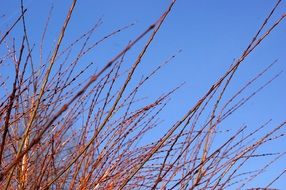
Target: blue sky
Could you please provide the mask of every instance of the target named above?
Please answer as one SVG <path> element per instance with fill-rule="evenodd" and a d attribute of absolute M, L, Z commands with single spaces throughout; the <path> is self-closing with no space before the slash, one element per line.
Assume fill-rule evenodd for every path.
<path fill-rule="evenodd" d="M 226 0 L 208 1 L 178 0 L 172 11 L 155 39 L 137 72 L 138 77 L 147 73 L 181 49 L 182 51 L 170 64 L 166 66 L 149 82 L 145 85 L 140 95 L 143 97 L 147 96 L 151 100 L 185 81 L 185 84 L 173 97 L 165 112 L 161 116 L 165 122 L 166 126 L 182 116 L 199 98 L 203 93 L 207 91 L 210 85 L 219 78 L 235 59 L 239 58 L 268 13 L 277 1 L 271 0 L 250 0 L 230 1 Z M 64 44 L 90 28 L 101 17 L 104 23 L 96 33 L 98 38 L 120 27 L 133 23 L 136 24 L 100 48 L 98 52 L 89 54 L 83 61 L 94 61 L 103 64 L 114 55 L 131 40 L 159 17 L 168 5 L 170 1 L 147 0 L 143 1 L 133 0 L 118 1 L 114 0 L 98 1 L 92 0 L 78 1 L 65 39 Z M 241 109 L 236 112 L 231 119 L 226 120 L 225 125 L 238 127 L 245 123 L 251 126 L 256 127 L 272 117 L 274 126 L 285 120 L 286 106 L 286 91 L 285 87 L 286 81 L 286 71 L 282 75 Z M 229 90 L 230 94 L 246 83 L 249 79 L 278 58 L 277 64 L 260 80 L 251 88 L 249 92 L 257 88 L 276 74 L 285 69 L 286 53 L 286 37 L 285 33 L 286 25 L 285 20 L 244 62 L 232 82 L 234 87 Z M 54 5 L 53 14 L 45 45 L 46 53 L 57 38 L 63 20 L 71 2 L 67 0 L 56 1 L 52 0 L 41 1 L 31 0 L 25 0 L 28 10 L 26 19 L 29 26 L 30 41 L 36 43 L 40 39 L 51 3 Z M 19 1 L 11 0 L 0 0 L 0 12 L 1 16 L 0 25 L 1 30 L 7 28 L 19 14 Z M 270 23 L 278 19 L 286 8 L 285 0 L 275 13 Z M 279 180 L 275 187 L 286 187 L 286 183 Z M 282 151 L 281 147 L 266 146 L 266 150 L 276 149 Z M 264 184 L 263 178 L 256 183 Z M 160 137 L 160 131 L 156 134 Z M 14 34 L 17 36 L 17 29 Z"/>

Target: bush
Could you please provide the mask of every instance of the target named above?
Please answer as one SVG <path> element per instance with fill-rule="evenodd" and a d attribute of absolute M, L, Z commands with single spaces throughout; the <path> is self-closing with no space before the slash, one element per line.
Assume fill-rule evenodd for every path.
<path fill-rule="evenodd" d="M 244 106 L 282 73 L 275 74 L 255 89 L 255 85 L 275 65 L 276 61 L 260 71 L 240 87 L 233 81 L 241 65 L 286 17 L 285 13 L 275 21 L 274 14 L 280 5 L 281 0 L 276 4 L 240 56 L 229 67 L 184 114 L 168 127 L 160 118 L 167 112 L 174 114 L 175 110 L 169 110 L 168 104 L 175 91 L 185 89 L 180 85 L 159 96 L 152 101 L 142 98 L 144 89 L 147 85 L 156 92 L 156 81 L 150 79 L 175 58 L 181 51 L 173 55 L 146 75 L 140 76 L 142 60 L 146 54 L 155 56 L 150 46 L 169 17 L 177 1 L 172 1 L 169 6 L 158 19 L 130 41 L 120 51 L 117 46 L 111 50 L 98 47 L 111 43 L 135 24 L 128 25 L 107 34 L 96 41 L 93 35 L 100 27 L 104 19 L 100 19 L 88 30 L 74 39 L 68 33 L 75 29 L 69 28 L 76 6 L 76 0 L 74 0 L 61 27 L 59 36 L 52 49 L 48 45 L 48 34 L 54 19 L 51 7 L 40 41 L 31 42 L 29 21 L 25 15 L 29 14 L 21 0 L 21 13 L 16 20 L 8 22 L 10 26 L 1 32 L 1 75 L 0 119 L 1 129 L 0 162 L 1 169 L 0 176 L 1 189 L 214 189 L 244 189 L 260 183 L 251 183 L 270 170 L 274 176 L 262 185 L 268 189 L 283 176 L 285 170 L 277 172 L 271 167 L 285 157 L 285 151 L 277 152 L 262 150 L 270 144 L 276 146 L 284 139 L 284 132 L 285 121 L 270 126 L 271 120 L 263 122 L 259 121 L 260 125 L 255 128 L 243 124 L 238 130 L 227 122 Z M 109 60 L 104 64 L 93 63 L 88 55 L 98 51 L 108 51 Z M 259 160 L 258 168 L 251 165 Z M 175 109 L 182 111 L 178 102 Z M 45 53 L 48 47 L 51 53 Z M 106 58 L 97 58 L 103 62 Z M 132 59 L 136 60 L 129 64 Z M 230 124 L 234 125 L 237 121 Z"/>

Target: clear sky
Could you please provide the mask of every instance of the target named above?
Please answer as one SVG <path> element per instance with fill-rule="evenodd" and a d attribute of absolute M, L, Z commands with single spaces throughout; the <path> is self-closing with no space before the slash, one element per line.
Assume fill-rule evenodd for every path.
<path fill-rule="evenodd" d="M 242 0 L 238 1 L 220 0 L 202 0 L 198 1 L 188 0 L 178 0 L 150 48 L 149 52 L 144 58 L 141 65 L 137 71 L 138 76 L 148 73 L 158 65 L 180 50 L 182 50 L 171 63 L 166 66 L 150 81 L 144 87 L 140 92 L 140 96 L 153 100 L 161 94 L 175 87 L 183 82 L 186 82 L 184 86 L 174 94 L 169 105 L 161 116 L 166 126 L 181 117 L 208 89 L 211 84 L 217 80 L 242 53 L 275 3 L 275 0 Z M 64 44 L 77 37 L 95 24 L 102 17 L 103 24 L 95 34 L 97 39 L 112 31 L 128 24 L 135 23 L 135 25 L 123 32 L 117 37 L 112 38 L 108 43 L 100 48 L 98 52 L 89 54 L 83 61 L 89 62 L 94 61 L 102 65 L 114 55 L 132 39 L 156 20 L 169 5 L 169 1 L 149 0 L 125 0 L 121 1 L 115 0 L 98 1 L 94 0 L 82 0 L 77 3 L 68 32 L 64 39 Z M 286 106 L 286 72 L 284 71 L 277 79 L 229 119 L 225 121 L 225 125 L 237 128 L 244 124 L 256 127 L 270 119 L 274 119 L 271 126 L 275 126 L 285 120 Z M 249 94 L 279 72 L 286 69 L 286 37 L 285 33 L 286 27 L 285 20 L 244 62 L 232 82 L 233 86 L 228 93 L 234 92 L 269 64 L 278 59 L 277 64 L 244 95 Z M 25 4 L 28 9 L 26 19 L 29 26 L 30 41 L 35 43 L 40 40 L 50 7 L 54 5 L 49 31 L 47 35 L 45 47 L 47 53 L 50 45 L 57 39 L 60 28 L 71 1 L 67 0 L 48 0 L 44 1 L 26 0 Z M 18 17 L 20 10 L 19 0 L 0 0 L 0 25 L 1 31 L 9 26 Z M 286 3 L 284 0 L 269 23 L 278 19 L 286 10 Z M 275 171 L 279 172 L 281 169 L 278 164 L 272 171 L 255 182 L 263 186 L 267 176 L 275 176 Z M 266 151 L 285 151 L 285 140 L 279 145 L 266 146 Z M 273 185 L 278 188 L 286 188 L 286 182 L 281 180 Z M 160 130 L 152 138 L 160 137 Z M 285 165 L 286 160 L 279 162 Z"/>

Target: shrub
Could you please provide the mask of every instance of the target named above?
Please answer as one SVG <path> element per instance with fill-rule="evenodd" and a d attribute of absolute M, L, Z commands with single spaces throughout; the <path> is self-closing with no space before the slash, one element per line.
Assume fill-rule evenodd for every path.
<path fill-rule="evenodd" d="M 248 188 L 253 180 L 262 175 L 275 163 L 284 158 L 285 153 L 262 152 L 258 151 L 270 143 L 278 143 L 284 136 L 283 130 L 286 120 L 269 128 L 271 120 L 267 121 L 255 128 L 244 125 L 237 129 L 227 126 L 221 127 L 226 119 L 230 119 L 232 115 L 281 74 L 275 75 L 256 89 L 252 88 L 255 82 L 260 79 L 272 68 L 276 61 L 258 73 L 239 88 L 228 94 L 227 89 L 233 88 L 235 75 L 243 62 L 272 32 L 285 18 L 285 14 L 272 23 L 274 13 L 282 1 L 278 1 L 241 55 L 230 66 L 187 111 L 170 126 L 163 126 L 164 131 L 157 135 L 151 134 L 162 125 L 159 115 L 167 109 L 170 98 L 179 88 L 185 89 L 179 85 L 168 92 L 164 93 L 151 102 L 142 99 L 140 88 L 144 90 L 144 85 L 149 85 L 155 90 L 154 82 L 148 82 L 161 68 L 173 60 L 178 53 L 173 55 L 146 75 L 140 78 L 137 71 L 159 30 L 169 16 L 176 1 L 172 1 L 169 6 L 158 19 L 132 40 L 114 56 L 107 54 L 112 58 L 104 64 L 96 64 L 87 60 L 88 55 L 100 46 L 130 28 L 133 24 L 126 26 L 107 34 L 98 40 L 93 40 L 93 34 L 99 29 L 103 19 L 97 20 L 92 28 L 75 39 L 62 42 L 71 30 L 69 27 L 77 1 L 73 0 L 72 4 L 62 25 L 59 36 L 49 54 L 45 54 L 45 40 L 53 18 L 50 10 L 41 40 L 35 44 L 31 42 L 29 32 L 29 22 L 25 19 L 28 12 L 21 0 L 21 14 L 1 34 L 1 90 L 0 119 L 1 129 L 0 162 L 1 169 L 0 176 L 1 189 L 188 189 L 217 189 Z M 283 176 L 285 170 L 279 173 L 273 171 L 274 177 L 267 182 L 266 189 Z M 267 160 L 254 171 L 250 163 L 257 160 Z M 135 54 L 135 62 L 129 64 Z M 8 77 L 6 72 L 14 73 Z"/>

